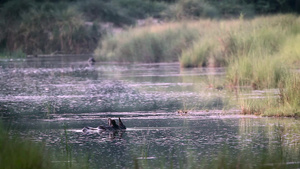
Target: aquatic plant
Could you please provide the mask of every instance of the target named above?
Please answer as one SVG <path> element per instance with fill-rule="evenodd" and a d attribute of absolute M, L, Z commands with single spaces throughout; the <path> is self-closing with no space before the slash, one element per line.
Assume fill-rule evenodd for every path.
<path fill-rule="evenodd" d="M 247 169 L 252 168 L 296 168 L 300 165 L 298 160 L 299 158 L 300 145 L 296 135 L 290 134 L 292 129 L 294 134 L 300 131 L 298 125 L 290 125 L 291 119 L 268 118 L 264 119 L 265 123 L 258 123 L 267 125 L 265 126 L 257 125 L 258 121 L 250 118 L 241 118 L 239 122 L 238 132 L 237 136 L 238 148 L 233 148 L 232 143 L 227 144 L 225 143 L 215 151 L 210 146 L 210 150 L 207 155 L 205 153 L 192 148 L 195 144 L 193 140 L 186 139 L 182 146 L 178 147 L 175 145 L 167 150 L 168 154 L 164 156 L 158 156 L 155 160 L 147 162 L 146 158 L 133 159 L 132 165 L 136 168 L 201 168 L 205 169 L 216 168 L 216 169 L 223 168 L 243 168 Z M 256 137 L 259 135 L 263 135 L 267 144 L 266 146 L 262 146 L 261 140 Z M 140 146 L 152 146 L 148 143 L 143 143 L 147 145 L 137 145 Z M 187 129 L 189 122 L 187 122 Z M 250 143 L 249 140 L 253 140 Z"/>
<path fill-rule="evenodd" d="M 268 116 L 300 116 L 300 79 L 298 73 L 294 73 L 287 77 L 287 78 L 284 83 L 279 86 L 279 98 L 277 99 L 277 103 L 271 106 L 265 106 L 265 111 L 261 114 Z"/>
<path fill-rule="evenodd" d="M 33 143 L 33 142 L 26 139 L 21 139 L 17 136 L 10 136 L 10 135 L 7 130 L 4 129 L 1 123 L 0 130 L 0 160 L 1 168 L 22 168 L 27 169 L 25 168 L 32 169 L 53 168 L 53 166 L 49 157 L 46 149 L 44 143 Z"/>
<path fill-rule="evenodd" d="M 291 73 L 286 76 L 284 80 L 279 83 L 278 90 L 278 94 L 276 93 L 271 94 L 266 93 L 260 98 L 249 99 L 249 98 L 240 99 L 239 102 L 243 114 L 252 114 L 266 116 L 275 116 L 279 117 L 280 116 L 294 117 L 300 115 L 299 108 L 300 110 L 300 86 L 299 88 L 300 81 L 298 73 Z"/>
<path fill-rule="evenodd" d="M 62 146 L 66 147 L 65 148 L 65 153 L 61 153 L 60 151 L 54 151 L 47 147 L 45 142 L 35 142 L 28 138 L 24 138 L 24 136 L 14 133 L 12 129 L 8 127 L 4 127 L 0 119 L 0 162 L 1 168 L 14 168 L 35 169 L 39 169 L 64 168 L 68 169 L 73 168 L 89 168 L 89 162 L 85 159 L 85 155 L 78 158 L 73 158 L 73 153 L 71 147 L 70 149 L 69 140 L 66 127 L 64 129 Z M 77 165 L 73 165 L 71 161 L 76 161 Z"/>

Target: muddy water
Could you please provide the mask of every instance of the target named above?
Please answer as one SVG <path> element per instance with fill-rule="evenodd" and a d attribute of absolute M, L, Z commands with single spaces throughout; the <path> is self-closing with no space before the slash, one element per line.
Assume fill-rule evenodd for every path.
<path fill-rule="evenodd" d="M 92 65 L 86 62 L 87 58 L 65 57 L 45 57 L 16 60 L 0 60 L 0 112 L 5 125 L 10 125 L 13 131 L 35 141 L 44 141 L 49 149 L 59 152 L 65 152 L 66 142 L 71 149 L 72 158 L 68 161 L 87 163 L 93 168 L 132 168 L 136 166 L 146 168 L 195 168 L 202 166 L 210 165 L 213 160 L 220 158 L 220 153 L 229 162 L 237 159 L 246 153 L 246 162 L 253 163 L 259 163 L 265 154 L 275 154 L 280 148 L 290 163 L 284 163 L 289 168 L 299 167 L 299 158 L 300 121 L 296 119 L 281 119 L 239 115 L 234 105 L 228 105 L 233 98 L 224 90 L 217 89 L 213 84 L 221 84 L 224 79 L 224 72 L 222 68 L 214 69 L 210 68 L 202 69 L 181 69 L 177 63 L 143 64 L 96 63 Z M 114 119 L 120 116 L 127 127 L 127 131 L 110 132 L 96 131 L 82 132 L 82 127 L 91 126 L 106 125 L 109 117 Z M 176 112 L 180 109 L 190 110 L 187 114 L 180 114 Z M 56 163 L 65 162 L 61 158 L 57 157 Z M 252 98 L 260 95 L 251 93 Z"/>

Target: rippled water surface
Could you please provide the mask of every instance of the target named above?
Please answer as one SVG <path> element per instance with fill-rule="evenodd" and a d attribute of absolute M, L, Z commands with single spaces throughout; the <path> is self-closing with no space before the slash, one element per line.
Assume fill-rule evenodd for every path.
<path fill-rule="evenodd" d="M 196 168 L 200 166 L 209 164 L 213 160 L 219 158 L 222 153 L 228 161 L 238 159 L 246 150 L 249 155 L 245 161 L 260 162 L 263 154 L 276 153 L 279 148 L 290 157 L 286 166 L 292 168 L 299 167 L 300 120 L 294 119 L 263 118 L 255 116 L 240 116 L 234 106 L 229 107 L 229 101 L 233 99 L 226 91 L 213 85 L 224 80 L 224 72 L 223 68 L 187 69 L 180 69 L 179 63 L 137 64 L 97 63 L 93 65 L 86 63 L 87 57 L 66 57 L 32 58 L 16 60 L 0 60 L 0 113 L 6 125 L 11 125 L 12 131 L 18 133 L 27 138 L 37 141 L 44 141 L 50 150 L 63 151 L 67 143 L 71 148 L 74 160 L 80 159 L 87 162 L 92 168 L 132 168 L 136 166 L 146 168 Z M 110 132 L 100 131 L 82 132 L 82 128 L 86 126 L 96 127 L 107 124 L 107 118 L 117 119 L 119 116 L 127 127 L 127 131 Z M 249 97 L 260 97 L 260 90 L 247 95 Z M 188 113 L 178 114 L 178 109 L 188 109 Z M 59 159 L 52 162 L 63 162 Z"/>

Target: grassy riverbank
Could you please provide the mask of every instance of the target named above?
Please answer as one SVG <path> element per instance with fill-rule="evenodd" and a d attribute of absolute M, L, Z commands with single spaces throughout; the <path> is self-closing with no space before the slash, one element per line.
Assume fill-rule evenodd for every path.
<path fill-rule="evenodd" d="M 295 117 L 300 117 L 300 82 L 299 73 L 292 73 L 287 75 L 278 88 L 279 91 L 277 95 L 266 93 L 260 98 L 244 99 L 240 99 L 239 102 L 243 114 L 253 114 L 267 116 L 273 116 L 280 117 L 278 116 Z"/>
<path fill-rule="evenodd" d="M 217 21 L 215 20 L 203 19 L 196 21 L 188 21 L 172 22 L 142 27 L 138 27 L 132 28 L 120 33 L 106 36 L 99 45 L 95 53 L 100 59 L 112 60 L 116 60 L 131 62 L 158 62 L 162 60 L 169 61 L 179 60 L 183 67 L 196 67 L 207 66 L 211 67 L 232 65 L 239 64 L 238 62 L 247 62 L 244 58 L 250 58 L 257 59 L 271 57 L 270 59 L 276 58 L 284 56 L 287 63 L 292 63 L 297 62 L 297 57 L 298 49 L 294 44 L 299 40 L 298 36 L 300 29 L 300 19 L 294 15 L 278 15 L 274 16 L 260 17 L 250 20 L 246 20 L 242 18 L 233 20 L 223 20 Z M 171 55 L 173 59 L 169 59 Z M 150 58 L 158 58 L 156 60 Z"/>
<path fill-rule="evenodd" d="M 227 85 L 238 88 L 241 86 L 248 86 L 254 89 L 270 89 L 277 88 L 279 91 L 277 96 L 271 96 L 265 95 L 263 99 L 248 99 L 240 101 L 243 114 L 244 113 L 255 114 L 259 114 L 267 116 L 300 116 L 299 106 L 300 106 L 299 84 L 300 86 L 299 73 L 292 69 L 299 67 L 299 50 L 295 46 L 298 40 L 300 31 L 300 23 L 299 17 L 291 15 L 284 15 L 282 16 L 268 17 L 256 20 L 253 21 L 249 27 L 244 27 L 230 34 L 230 42 L 231 48 L 230 58 L 227 63 Z"/>
<path fill-rule="evenodd" d="M 191 44 L 198 36 L 198 31 L 192 26 L 188 25 L 184 25 L 180 23 L 171 23 L 167 24 L 161 25 L 142 27 L 138 28 L 133 28 L 115 35 L 108 36 L 99 46 L 95 53 L 100 60 L 108 60 L 128 62 L 172 62 L 178 60 L 178 56 L 182 50 L 191 45 Z"/>
<path fill-rule="evenodd" d="M 231 88 L 248 87 L 255 89 L 268 89 L 275 88 L 279 89 L 278 97 L 266 99 L 266 104 L 255 104 L 251 101 L 240 101 L 243 113 L 268 115 L 275 116 L 299 116 L 299 104 L 300 96 L 294 95 L 294 93 L 299 93 L 300 89 L 296 87 L 299 82 L 297 75 L 293 69 L 299 67 L 300 51 L 297 45 L 300 41 L 300 20 L 298 16 L 294 15 L 277 15 L 260 17 L 246 21 L 242 16 L 238 19 L 217 21 L 213 20 L 185 21 L 144 27 L 133 28 L 119 34 L 106 37 L 95 52 L 99 59 L 129 62 L 164 62 L 179 61 L 182 67 L 213 67 L 226 66 L 226 82 L 225 87 Z"/>
<path fill-rule="evenodd" d="M 18 50 L 30 55 L 45 54 L 88 54 L 93 52 L 102 36 L 108 30 L 114 27 L 121 27 L 135 24 L 136 20 L 154 16 L 158 16 L 159 13 L 166 8 L 166 4 L 161 2 L 152 1 L 128 0 L 115 0 L 111 1 L 101 0 L 76 1 L 72 0 L 58 1 L 52 0 L 48 1 L 28 0 L 12 0 L 10 1 L 4 0 L 0 5 L 0 53 L 12 53 Z M 107 28 L 106 25 L 112 25 Z"/>
<path fill-rule="evenodd" d="M 247 18 L 258 16 L 264 14 L 271 14 L 291 12 L 300 13 L 300 6 L 298 2 L 294 0 L 272 1 L 268 0 L 252 1 L 224 0 L 221 2 L 218 0 L 158 0 L 91 0 L 82 1 L 78 0 L 66 0 L 62 1 L 52 0 L 2 0 L 0 4 L 0 27 L 2 31 L 0 33 L 0 53 L 6 52 L 10 53 L 19 50 L 28 55 L 45 54 L 67 54 L 92 53 L 97 46 L 98 42 L 102 40 L 103 35 L 115 29 L 122 29 L 137 25 L 145 25 L 150 18 L 157 22 L 181 21 L 192 20 L 202 18 L 221 19 L 236 18 L 240 16 Z"/>

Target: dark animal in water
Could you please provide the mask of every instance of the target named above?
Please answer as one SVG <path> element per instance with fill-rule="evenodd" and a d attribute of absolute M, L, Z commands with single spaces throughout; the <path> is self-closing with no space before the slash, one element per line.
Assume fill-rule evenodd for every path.
<path fill-rule="evenodd" d="M 119 125 L 117 125 L 116 121 L 111 119 L 112 118 L 108 118 L 108 126 L 103 126 L 101 125 L 96 128 L 90 127 L 85 127 L 82 129 L 83 131 L 84 132 L 96 130 L 101 130 L 114 131 L 122 129 L 122 130 L 126 129 L 126 127 L 122 122 L 119 116 Z"/>
<path fill-rule="evenodd" d="M 119 128 L 119 126 L 117 125 L 115 120 L 111 120 L 109 117 L 108 121 L 108 125 L 110 126 L 100 126 L 102 125 L 98 126 L 99 129 L 106 130 L 118 130 Z"/>
<path fill-rule="evenodd" d="M 89 63 L 95 63 L 97 61 L 92 57 L 91 56 L 88 60 Z"/>
<path fill-rule="evenodd" d="M 122 122 L 119 116 L 119 128 L 122 129 L 126 129 L 126 127 Z"/>

